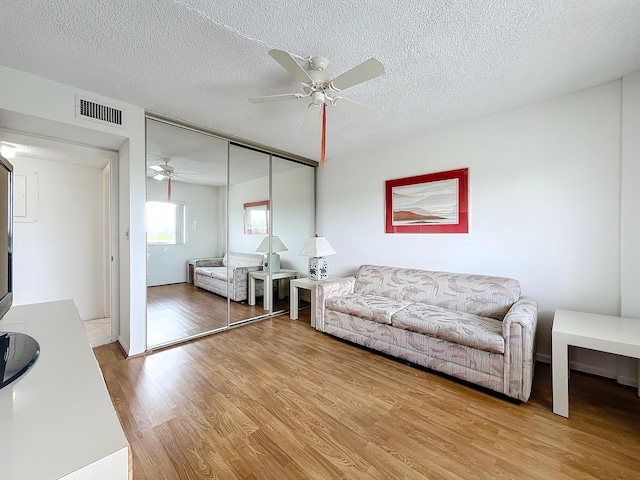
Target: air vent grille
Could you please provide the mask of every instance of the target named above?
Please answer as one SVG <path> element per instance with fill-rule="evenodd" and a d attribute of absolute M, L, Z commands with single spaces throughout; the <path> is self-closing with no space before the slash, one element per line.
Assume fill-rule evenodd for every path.
<path fill-rule="evenodd" d="M 76 97 L 76 117 L 85 118 L 91 120 L 112 125 L 119 126 L 123 126 L 123 114 L 122 110 L 115 108 L 84 98 Z"/>

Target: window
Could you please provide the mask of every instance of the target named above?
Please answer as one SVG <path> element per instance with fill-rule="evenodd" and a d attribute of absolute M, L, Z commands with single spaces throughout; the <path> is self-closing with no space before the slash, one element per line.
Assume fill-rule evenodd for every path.
<path fill-rule="evenodd" d="M 147 201 L 147 243 L 152 244 L 176 245 L 185 243 L 185 204 L 157 201 Z"/>

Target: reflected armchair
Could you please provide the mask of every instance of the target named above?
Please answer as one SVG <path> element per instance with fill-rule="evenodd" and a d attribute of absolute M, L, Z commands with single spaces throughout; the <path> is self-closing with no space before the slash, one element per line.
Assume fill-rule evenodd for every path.
<path fill-rule="evenodd" d="M 263 254 L 228 252 L 225 257 L 197 260 L 194 269 L 194 285 L 198 287 L 238 302 L 246 301 L 248 297 L 248 272 L 262 270 Z M 256 285 L 256 296 L 263 296 L 263 285 Z"/>

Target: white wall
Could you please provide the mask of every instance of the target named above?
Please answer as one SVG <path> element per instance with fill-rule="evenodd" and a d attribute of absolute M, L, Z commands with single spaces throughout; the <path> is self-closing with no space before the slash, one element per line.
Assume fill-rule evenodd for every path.
<path fill-rule="evenodd" d="M 616 315 L 620 314 L 621 282 L 620 249 L 621 237 L 621 80 L 591 89 L 421 136 L 383 148 L 348 157 L 330 159 L 318 173 L 318 230 L 326 236 L 339 254 L 330 259 L 331 272 L 340 275 L 354 274 L 359 264 L 372 263 L 451 271 L 502 275 L 520 279 L 524 295 L 535 297 L 539 306 L 538 350 L 542 358 L 549 359 L 552 318 L 555 309 L 570 309 Z M 470 234 L 384 234 L 384 180 L 469 167 Z M 571 358 L 584 369 L 612 377 L 617 376 L 616 357 L 581 351 Z M 637 226 L 639 221 L 636 215 L 626 219 Z M 634 174 L 631 181 L 637 183 L 638 175 Z"/>
<path fill-rule="evenodd" d="M 186 282 L 186 263 L 188 259 L 216 257 L 224 255 L 223 246 L 219 241 L 220 232 L 225 230 L 219 191 L 223 188 L 177 182 L 172 182 L 172 201 L 185 203 L 186 244 L 180 245 L 147 245 L 147 286 Z M 147 199 L 152 200 L 167 201 L 167 182 L 147 179 Z"/>
<path fill-rule="evenodd" d="M 637 212 L 640 205 L 640 188 L 638 188 L 638 179 L 640 179 L 640 72 L 623 77 L 622 90 L 622 170 L 621 174 L 622 188 L 621 196 L 622 218 L 621 287 L 621 315 L 633 318 L 640 318 L 640 260 L 640 217 Z M 632 383 L 624 380 L 640 375 L 640 360 L 637 365 L 623 357 L 618 357 L 618 380 L 624 383 Z"/>
<path fill-rule="evenodd" d="M 640 269 L 640 216 L 638 212 L 640 205 L 640 189 L 637 184 L 640 177 L 640 72 L 626 76 L 623 80 L 623 113 L 622 148 L 622 207 L 623 211 L 622 236 L 622 315 L 640 319 L 640 277 L 638 273 Z"/>
<path fill-rule="evenodd" d="M 73 299 L 83 320 L 105 317 L 105 303 L 103 231 L 103 178 L 102 169 L 72 164 L 18 157 L 12 160 L 15 174 L 29 176 L 39 182 L 27 185 L 27 199 L 31 200 L 32 195 L 37 201 L 37 221 L 22 223 L 17 220 L 14 224 L 14 304 L 18 305 L 66 299 Z"/>

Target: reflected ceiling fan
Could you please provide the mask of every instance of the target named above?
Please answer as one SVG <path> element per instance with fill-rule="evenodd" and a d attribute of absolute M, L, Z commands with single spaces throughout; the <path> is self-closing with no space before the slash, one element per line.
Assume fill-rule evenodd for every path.
<path fill-rule="evenodd" d="M 168 202 L 171 202 L 171 179 L 176 177 L 181 178 L 185 178 L 184 175 L 192 175 L 194 174 L 183 173 L 179 173 L 175 172 L 174 167 L 168 164 L 172 158 L 168 157 L 161 157 L 161 160 L 165 163 L 162 165 L 153 165 L 149 166 L 149 169 L 157 173 L 152 177 L 156 180 L 161 181 L 167 179 L 167 190 Z"/>
<path fill-rule="evenodd" d="M 156 180 L 161 181 L 165 179 L 169 179 L 176 176 L 179 176 L 179 174 L 175 173 L 173 166 L 169 165 L 171 158 L 169 157 L 162 157 L 161 159 L 164 163 L 164 165 L 151 165 L 149 168 L 155 172 L 158 172 L 152 177 Z"/>
<path fill-rule="evenodd" d="M 303 123 L 303 128 L 310 128 L 318 124 L 321 117 L 323 118 L 323 129 L 321 163 L 324 163 L 326 127 L 326 105 L 330 104 L 347 112 L 369 119 L 378 113 L 375 109 L 340 96 L 335 95 L 341 91 L 379 76 L 385 73 L 383 64 L 374 57 L 332 79 L 325 70 L 329 63 L 327 58 L 320 56 L 312 57 L 309 61 L 310 71 L 305 70 L 287 51 L 272 49 L 268 53 L 275 60 L 295 79 L 301 83 L 303 93 L 292 93 L 248 98 L 251 103 L 260 103 L 307 98 L 311 98 Z"/>

